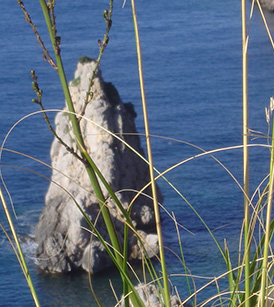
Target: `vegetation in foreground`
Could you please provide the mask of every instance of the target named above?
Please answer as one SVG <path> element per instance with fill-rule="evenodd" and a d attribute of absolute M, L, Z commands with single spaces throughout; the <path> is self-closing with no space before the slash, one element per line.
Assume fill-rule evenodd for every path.
<path fill-rule="evenodd" d="M 84 164 L 91 183 L 94 189 L 111 244 L 107 244 L 92 221 L 88 218 L 75 199 L 75 205 L 79 208 L 91 230 L 93 235 L 100 239 L 114 264 L 119 271 L 123 285 L 123 306 L 147 306 L 146 297 L 134 286 L 138 285 L 144 290 L 149 288 L 149 284 L 155 285 L 156 292 L 161 305 L 169 307 L 173 302 L 170 295 L 169 284 L 169 275 L 166 264 L 159 205 L 157 198 L 155 181 L 161 177 L 166 180 L 164 176 L 172 169 L 186 162 L 185 160 L 161 173 L 154 168 L 150 137 L 146 98 L 144 86 L 141 50 L 135 5 L 135 1 L 131 0 L 137 50 L 140 86 L 141 93 L 147 145 L 148 166 L 150 171 L 150 181 L 148 185 L 152 190 L 154 209 L 159 245 L 159 253 L 156 257 L 161 266 L 161 273 L 156 272 L 154 265 L 147 256 L 145 244 L 136 231 L 130 216 L 130 209 L 134 199 L 126 211 L 123 206 L 87 151 L 79 122 L 85 119 L 85 108 L 92 100 L 93 95 L 91 90 L 94 76 L 109 40 L 109 34 L 112 24 L 113 0 L 109 1 L 109 7 L 102 13 L 106 23 L 106 29 L 103 39 L 99 42 L 100 50 L 96 61 L 97 65 L 90 80 L 90 86 L 87 92 L 82 113 L 76 114 L 74 108 L 64 70 L 61 53 L 60 38 L 57 34 L 55 10 L 56 0 L 39 0 L 52 45 L 52 53 L 46 48 L 22 1 L 16 0 L 21 8 L 27 22 L 31 27 L 43 51 L 43 57 L 51 66 L 58 73 L 68 108 L 68 113 L 77 146 L 77 152 L 69 147 L 56 133 L 52 126 L 42 103 L 43 92 L 38 86 L 36 74 L 32 71 L 33 89 L 37 97 L 32 101 L 38 104 L 50 130 L 61 143 Z M 273 295 L 273 288 L 272 284 L 273 274 L 271 242 L 274 228 L 274 222 L 271 215 L 272 211 L 272 200 L 274 180 L 273 168 L 274 155 L 273 144 L 273 130 L 268 137 L 271 141 L 271 145 L 265 144 L 270 150 L 269 175 L 265 182 L 263 191 L 259 193 L 259 187 L 252 197 L 249 188 L 249 141 L 250 131 L 248 125 L 247 55 L 249 34 L 247 25 L 246 2 L 242 0 L 242 43 L 243 73 L 243 145 L 243 173 L 244 217 L 242 229 L 242 244 L 239 248 L 240 254 L 237 267 L 233 266 L 226 243 L 220 244 L 196 210 L 191 207 L 200 219 L 213 238 L 227 267 L 227 271 L 222 275 L 211 281 L 202 289 L 191 290 L 192 277 L 187 269 L 180 240 L 178 240 L 181 253 L 180 257 L 182 264 L 186 269 L 185 277 L 188 284 L 190 293 L 188 297 L 178 298 L 175 304 L 182 306 L 187 303 L 196 306 L 210 305 L 217 301 L 220 306 L 258 306 L 262 307 L 272 305 Z M 132 275 L 132 269 L 128 261 L 127 240 L 129 231 L 133 231 L 144 251 L 143 259 L 144 269 L 150 276 L 151 282 L 144 281 L 140 283 L 142 277 Z M 8 220 L 13 238 L 9 238 L 27 281 L 36 306 L 40 306 L 19 241 L 3 192 L 0 189 L 0 198 Z M 124 233 L 123 244 L 119 239 L 106 202 L 106 197 L 111 197 L 124 219 Z M 199 304 L 196 300 L 196 295 L 212 283 L 216 283 L 216 295 Z M 262 9 L 258 0 L 252 0 L 250 17 L 256 4 L 258 6 L 270 38 L 270 43 L 274 46 Z M 270 99 L 270 107 L 266 109 L 266 116 L 268 125 L 273 127 L 273 99 Z M 228 291 L 219 291 L 218 280 L 224 277 L 228 280 Z M 202 151 L 198 156 L 209 155 L 218 163 L 223 166 L 213 155 L 224 148 L 206 152 Z M 172 220 L 175 224 L 180 239 L 179 226 L 174 216 Z M 174 188 L 179 195 L 191 206 L 175 187 L 169 182 L 170 188 Z M 101 184 L 108 192 L 107 196 L 102 192 Z M 102 305 L 94 293 L 98 306 Z M 1 147 L 3 151 L 6 138 Z M 254 203 L 256 193 L 258 200 Z M 136 196 L 142 193 L 146 186 Z M 8 235 L 3 227 L 4 232 Z"/>

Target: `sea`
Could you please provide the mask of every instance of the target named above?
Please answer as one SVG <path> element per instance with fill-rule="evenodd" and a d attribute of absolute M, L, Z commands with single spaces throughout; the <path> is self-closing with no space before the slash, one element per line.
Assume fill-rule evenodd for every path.
<path fill-rule="evenodd" d="M 176 0 L 166 1 L 137 0 L 136 5 L 142 51 L 145 86 L 155 167 L 162 172 L 182 161 L 188 160 L 167 173 L 166 177 L 180 193 L 182 197 L 164 180 L 158 180 L 164 199 L 163 206 L 169 213 L 173 213 L 180 226 L 178 236 L 174 222 L 163 208 L 161 214 L 168 273 L 172 291 L 177 290 L 182 300 L 189 296 L 184 267 L 180 261 L 179 236 L 188 272 L 194 277 L 190 281 L 191 287 L 198 289 L 226 271 L 224 260 L 213 239 L 196 213 L 198 213 L 214 234 L 222 247 L 227 243 L 234 267 L 237 263 L 243 214 L 242 171 L 242 63 L 241 0 Z M 0 24 L 0 139 L 4 146 L 0 162 L 3 180 L 1 184 L 22 245 L 41 306 L 76 307 L 97 306 L 90 289 L 88 274 L 46 274 L 38 269 L 35 259 L 34 229 L 44 205 L 44 198 L 48 188 L 51 169 L 38 161 L 50 164 L 50 148 L 53 138 L 40 114 L 32 114 L 40 109 L 31 100 L 36 97 L 32 89 L 30 71 L 35 69 L 39 85 L 43 92 L 43 104 L 46 109 L 63 109 L 65 101 L 56 71 L 43 60 L 41 49 L 17 2 L 13 0 L 2 0 Z M 251 3 L 247 1 L 248 34 L 248 89 L 250 141 L 255 146 L 250 148 L 250 196 L 268 175 L 270 150 L 266 147 L 270 128 L 265 118 L 265 110 L 274 94 L 274 53 L 259 10 L 256 5 L 249 20 Z M 144 128 L 139 85 L 134 31 L 130 1 L 114 1 L 113 22 L 109 37 L 109 44 L 104 52 L 100 67 L 105 81 L 114 83 L 123 102 L 132 102 L 138 115 L 136 121 L 138 132 L 143 135 Z M 78 59 L 83 56 L 96 58 L 99 52 L 98 39 L 103 39 L 105 28 L 103 13 L 109 6 L 108 1 L 98 0 L 57 1 L 56 6 L 57 35 L 61 36 L 61 50 L 67 79 L 72 80 Z M 0 306 L 20 307 L 34 306 L 30 292 L 13 250 L 5 234 L 0 230 Z M 91 277 L 94 290 L 104 306 L 115 306 L 115 298 L 110 285 L 115 289 L 117 297 L 121 297 L 121 286 L 118 273 L 112 268 Z M 25 0 L 24 3 L 48 50 L 52 52 L 39 1 Z M 215 282 L 197 294 L 197 301 L 201 302 L 217 293 Z M 274 30 L 274 14 L 264 11 L 271 34 Z M 195 157 L 204 150 L 222 149 L 214 154 L 221 164 L 209 155 Z M 0 208 L 0 222 L 10 236 L 4 210 Z M 217 280 L 221 291 L 228 286 L 226 277 Z M 52 122 L 55 115 L 53 111 L 48 113 Z M 144 149 L 146 139 L 140 135 Z M 160 266 L 155 262 L 156 270 L 160 272 Z M 135 269 L 141 273 L 141 268 L 137 265 Z"/>

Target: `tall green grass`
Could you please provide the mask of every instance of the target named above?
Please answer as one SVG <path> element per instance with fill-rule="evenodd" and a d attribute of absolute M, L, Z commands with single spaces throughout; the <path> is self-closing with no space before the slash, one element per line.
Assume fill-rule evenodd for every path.
<path fill-rule="evenodd" d="M 246 1 L 242 0 L 242 80 L 243 102 L 243 141 L 241 145 L 207 151 L 190 144 L 200 150 L 200 153 L 180 162 L 161 173 L 156 170 L 153 163 L 153 156 L 151 146 L 151 138 L 144 83 L 140 39 L 135 5 L 135 1 L 131 0 L 133 23 L 135 34 L 141 95 L 144 121 L 148 160 L 141 156 L 148 164 L 150 175 L 150 181 L 144 188 L 137 192 L 128 209 L 124 209 L 114 192 L 87 151 L 79 123 L 82 120 L 90 120 L 85 117 L 85 108 L 92 100 L 93 96 L 91 90 L 94 76 L 109 40 L 108 36 L 112 26 L 113 0 L 109 1 L 109 6 L 103 13 L 103 17 L 106 23 L 106 31 L 100 44 L 96 67 L 93 72 L 87 92 L 82 114 L 76 114 L 74 108 L 69 89 L 61 54 L 60 39 L 57 35 L 55 10 L 56 0 L 39 0 L 52 46 L 52 53 L 47 50 L 29 14 L 21 1 L 17 0 L 43 51 L 43 57 L 53 68 L 58 74 L 68 108 L 68 112 L 79 154 L 75 152 L 60 139 L 59 140 L 68 150 L 72 154 L 84 164 L 91 183 L 95 192 L 110 240 L 110 246 L 103 238 L 96 228 L 96 224 L 91 222 L 75 199 L 74 201 L 94 234 L 101 241 L 113 262 L 119 271 L 123 285 L 123 298 L 125 306 L 145 306 L 145 302 L 141 298 L 135 286 L 142 281 L 142 276 L 136 276 L 127 260 L 128 256 L 127 246 L 128 232 L 133 231 L 144 251 L 143 262 L 144 271 L 149 273 L 150 281 L 146 280 L 146 273 L 144 273 L 144 289 L 150 282 L 155 284 L 163 306 L 171 307 L 169 277 L 173 275 L 167 270 L 168 263 L 166 263 L 164 246 L 160 213 L 160 205 L 157 200 L 156 181 L 160 178 L 166 180 L 170 188 L 174 190 L 187 204 L 202 222 L 214 241 L 226 266 L 227 271 L 211 280 L 201 288 L 196 288 L 195 278 L 189 270 L 185 261 L 183 244 L 180 238 L 180 225 L 173 214 L 170 214 L 171 221 L 175 226 L 180 254 L 176 256 L 184 269 L 186 282 L 190 293 L 179 299 L 181 307 L 187 302 L 193 306 L 201 306 L 210 305 L 217 302 L 221 306 L 243 306 L 248 307 L 259 306 L 263 307 L 270 303 L 272 289 L 273 269 L 271 243 L 274 227 L 274 222 L 271 215 L 274 178 L 273 170 L 274 152 L 274 129 L 270 136 L 271 144 L 264 146 L 270 148 L 269 176 L 250 197 L 249 179 L 249 147 L 264 145 L 249 144 L 250 131 L 248 121 L 248 60 L 249 25 L 252 21 L 252 15 L 255 3 L 259 8 L 272 45 L 274 46 L 272 38 L 258 0 L 252 0 L 251 11 L 247 15 Z M 223 167 L 243 192 L 243 206 L 244 216 L 240 241 L 238 264 L 234 266 L 226 242 L 219 242 L 200 214 L 172 183 L 167 180 L 165 176 L 168 172 L 181 165 L 203 156 L 209 156 L 218 164 Z M 157 273 L 154 265 L 147 256 L 146 243 L 138 234 L 130 217 L 131 207 L 134 201 L 147 187 L 151 187 L 159 246 L 159 256 L 155 255 L 161 266 L 161 274 Z M 10 238 L 6 230 L 1 226 L 9 239 L 28 283 L 35 305 L 40 306 L 24 257 L 8 207 L 1 189 L 0 198 L 14 239 Z M 213 155 L 218 152 L 239 149 L 243 149 L 243 186 L 238 182 L 230 171 Z M 124 219 L 124 243 L 120 242 L 109 209 L 106 205 L 106 197 L 103 193 L 100 184 L 104 186 L 115 203 Z M 47 116 L 50 111 L 45 109 L 42 103 L 42 92 L 39 87 L 35 73 L 32 71 L 33 89 L 37 97 L 32 101 L 38 104 L 50 130 L 58 138 Z M 210 297 L 203 302 L 197 303 L 197 295 L 214 283 L 216 287 L 216 295 Z M 267 110 L 267 122 L 271 126 L 273 102 Z M 220 280 L 225 277 L 229 285 L 225 291 L 219 287 Z M 1 146 L 1 152 L 5 150 L 4 145 L 9 133 Z M 111 132 L 107 131 L 122 142 L 124 141 Z M 96 298 L 97 304 L 101 306 L 100 300 Z M 255 205 L 253 199 L 258 199 Z M 259 193 L 262 186 L 263 192 Z"/>

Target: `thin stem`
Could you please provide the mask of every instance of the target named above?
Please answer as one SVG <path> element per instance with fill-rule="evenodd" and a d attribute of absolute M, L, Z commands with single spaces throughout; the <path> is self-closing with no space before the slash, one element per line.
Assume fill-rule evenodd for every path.
<path fill-rule="evenodd" d="M 54 16 L 53 6 L 49 9 L 45 1 L 46 0 L 39 0 L 43 11 L 44 16 L 48 29 L 52 44 L 55 54 L 57 69 L 69 111 L 69 117 L 72 125 L 72 129 L 74 134 L 78 149 L 80 152 L 83 159 L 86 170 L 98 201 L 99 205 L 107 230 L 112 246 L 114 250 L 115 258 L 114 262 L 119 270 L 124 284 L 129 284 L 129 279 L 130 279 L 127 268 L 123 267 L 123 261 L 122 250 L 119 238 L 111 216 L 109 210 L 105 204 L 105 199 L 97 177 L 98 176 L 104 185 L 105 180 L 87 151 L 82 135 L 78 119 L 77 118 L 66 78 L 60 53 L 61 51 L 56 36 L 55 19 L 52 19 L 50 15 Z M 133 293 L 130 294 L 130 298 L 135 306 L 144 306 L 140 301 L 140 298 L 133 289 Z M 119 200 L 116 204 L 119 206 Z M 125 289 L 129 287 L 124 287 Z"/>
<path fill-rule="evenodd" d="M 34 23 L 33 23 L 29 13 L 27 11 L 22 1 L 21 0 L 17 0 L 17 2 L 21 8 L 24 14 L 25 18 L 25 19 L 27 22 L 31 27 L 37 39 L 37 40 L 43 51 L 43 55 L 42 55 L 45 61 L 47 61 L 53 68 L 57 70 L 57 67 L 49 53 L 46 48 L 40 36 Z"/>
<path fill-rule="evenodd" d="M 84 163 L 87 172 L 100 206 L 102 213 L 108 232 L 111 242 L 114 248 L 117 259 L 122 264 L 122 259 L 120 255 L 121 248 L 115 227 L 108 209 L 104 204 L 105 202 L 105 198 L 102 191 L 99 183 L 95 173 L 91 165 L 87 161 L 86 156 L 88 155 L 82 135 L 78 121 L 76 116 L 74 107 L 68 86 L 68 84 L 64 70 L 62 61 L 61 56 L 59 50 L 60 49 L 56 50 L 56 39 L 55 35 L 56 31 L 51 22 L 51 19 L 49 15 L 49 10 L 45 1 L 46 0 L 39 0 L 42 9 L 49 33 L 53 48 L 55 51 L 56 64 L 58 68 L 57 70 L 63 90 L 66 101 L 70 112 L 69 116 L 72 126 L 73 131 L 78 148 L 81 153 L 81 155 L 87 163 Z"/>
<path fill-rule="evenodd" d="M 2 203 L 8 222 L 17 248 L 20 260 L 22 265 L 21 266 L 26 279 L 30 289 L 34 302 L 36 306 L 40 306 L 40 305 L 31 277 L 29 273 L 28 267 L 25 260 L 21 247 L 15 228 L 11 217 L 1 188 L 0 186 L 0 199 Z"/>
<path fill-rule="evenodd" d="M 243 172 L 244 196 L 244 221 L 245 225 L 244 229 L 245 247 L 245 251 L 244 255 L 245 261 L 245 307 L 250 307 L 250 301 L 249 299 L 250 295 L 250 247 L 249 224 L 249 163 L 248 140 L 248 97 L 247 74 L 247 52 L 248 38 L 246 34 L 246 0 L 242 0 L 242 82 L 243 90 L 242 88 L 243 102 L 243 160 Z"/>
<path fill-rule="evenodd" d="M 274 186 L 274 120 L 273 118 L 272 137 L 272 143 L 271 154 L 270 165 L 269 188 L 268 195 L 267 208 L 266 217 L 265 234 L 263 259 L 262 270 L 260 299 L 260 303 L 259 306 L 264 307 L 265 303 L 265 299 L 266 289 L 268 285 L 268 261 L 269 247 L 270 239 L 272 235 L 271 228 L 271 218 L 272 206 L 273 202 L 272 201 Z"/>
<path fill-rule="evenodd" d="M 43 91 L 40 89 L 38 84 L 36 75 L 34 70 L 31 71 L 31 76 L 33 79 L 32 85 L 33 89 L 37 96 L 37 99 L 32 99 L 32 103 L 33 102 L 39 105 L 41 110 L 43 113 L 43 117 L 48 126 L 49 129 L 57 140 L 66 148 L 66 150 L 72 154 L 78 159 L 82 162 L 84 163 L 84 161 L 82 157 L 80 157 L 74 149 L 66 144 L 63 140 L 56 132 L 51 124 L 46 111 L 43 105 L 42 100 Z"/>
<path fill-rule="evenodd" d="M 95 75 L 97 71 L 104 51 L 108 44 L 109 40 L 109 34 L 112 24 L 113 5 L 113 0 L 110 0 L 109 6 L 109 10 L 105 10 L 104 13 L 104 17 L 106 24 L 106 30 L 102 43 L 99 39 L 98 43 L 100 48 L 98 57 L 90 79 L 88 89 L 86 93 L 86 97 L 84 103 L 83 109 L 81 113 L 81 117 L 79 117 L 79 121 L 81 120 L 85 113 L 88 103 L 92 100 L 93 96 L 93 94 L 91 91 L 92 85 L 93 87 Z"/>
<path fill-rule="evenodd" d="M 165 297 L 164 295 L 165 306 L 168 307 L 170 306 L 170 297 L 168 276 L 165 259 L 164 251 L 163 238 L 162 234 L 160 212 L 157 197 L 157 192 L 155 179 L 154 175 L 153 160 L 151 145 L 149 125 L 147 108 L 145 91 L 143 74 L 142 61 L 141 48 L 139 34 L 135 5 L 135 1 L 131 0 L 132 9 L 134 26 L 136 43 L 138 62 L 139 78 L 141 94 L 144 119 L 147 149 L 148 154 L 149 168 L 151 182 L 154 210 L 155 215 L 156 229 L 158 237 L 159 251 L 161 263 L 163 278 L 164 289 Z"/>

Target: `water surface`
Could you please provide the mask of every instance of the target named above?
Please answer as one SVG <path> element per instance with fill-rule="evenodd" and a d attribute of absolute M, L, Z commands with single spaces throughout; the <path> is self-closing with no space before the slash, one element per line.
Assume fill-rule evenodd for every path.
<path fill-rule="evenodd" d="M 150 1 L 140 0 L 137 5 L 144 65 L 144 71 L 151 133 L 192 143 L 207 150 L 241 144 L 242 133 L 241 120 L 241 9 L 239 0 L 221 1 Z M 63 109 L 64 99 L 56 73 L 43 61 L 40 49 L 16 2 L 4 0 L 0 24 L 1 64 L 0 87 L 1 96 L 0 113 L 1 118 L 0 135 L 1 141 L 14 123 L 24 116 L 39 109 L 30 100 L 35 97 L 31 87 L 30 69 L 34 69 L 44 93 L 44 104 L 46 108 Z M 184 164 L 166 176 L 199 212 L 220 240 L 227 239 L 232 254 L 236 254 L 243 209 L 241 192 L 227 173 L 208 156 Z M 131 11 L 129 1 L 123 9 L 121 1 L 115 3 L 113 22 L 109 43 L 100 66 L 104 79 L 116 86 L 124 102 L 132 102 L 138 114 L 137 125 L 139 133 L 144 132 L 139 90 L 137 64 Z M 62 38 L 62 53 L 68 79 L 72 79 L 78 59 L 84 55 L 97 58 L 98 50 L 97 40 L 102 38 L 105 28 L 102 12 L 107 6 L 107 1 L 88 1 L 57 1 L 56 9 L 58 33 Z M 165 198 L 164 206 L 175 213 L 177 220 L 195 235 L 182 230 L 181 236 L 186 262 L 192 273 L 208 277 L 218 275 L 225 270 L 224 263 L 213 241 L 202 224 L 185 202 L 166 183 L 159 181 Z M 264 109 L 273 93 L 274 85 L 273 80 L 274 70 L 273 51 L 256 7 L 250 28 L 249 57 L 249 80 L 250 128 L 267 133 Z M 22 243 L 42 306 L 95 306 L 89 287 L 87 274 L 73 275 L 46 275 L 37 269 L 33 256 L 35 242 Z M 3 166 L 2 171 L 7 186 L 11 194 L 18 218 L 16 223 L 20 236 L 33 236 L 36 222 L 43 207 L 49 181 L 30 172 Z M 13 252 L 5 236 L 0 234 L 0 296 L 1 306 L 29 306 L 33 304 L 25 281 Z M 50 164 L 49 153 L 52 137 L 40 115 L 36 115 L 22 121 L 9 136 L 5 147 L 23 152 Z M 191 146 L 165 139 L 153 138 L 154 163 L 160 171 L 201 151 Z M 251 191 L 257 186 L 267 173 L 269 150 L 261 149 L 251 149 Z M 116 273 L 103 272 L 93 277 L 95 290 L 106 307 L 114 304 L 107 280 L 112 279 L 119 294 L 120 288 Z M 4 152 L 0 164 L 18 166 L 33 170 L 49 178 L 50 170 L 33 161 L 14 154 Z M 215 154 L 241 183 L 242 151 L 238 149 Z M 39 5 L 31 0 L 24 1 L 49 50 L 50 46 Z M 163 232 L 166 245 L 175 251 L 179 252 L 174 225 L 167 216 L 163 213 Z M 172 253 L 167 251 L 169 273 L 183 273 L 183 269 Z M 186 296 L 186 284 L 182 276 L 170 279 L 178 288 L 182 298 Z M 271 31 L 274 26 L 274 15 L 266 13 Z M 201 299 L 215 292 L 212 288 L 205 291 Z M 0 209 L 0 221 L 6 225 L 2 209 Z M 266 143 L 265 139 L 260 138 L 253 142 Z M 206 281 L 197 280 L 197 287 Z"/>

